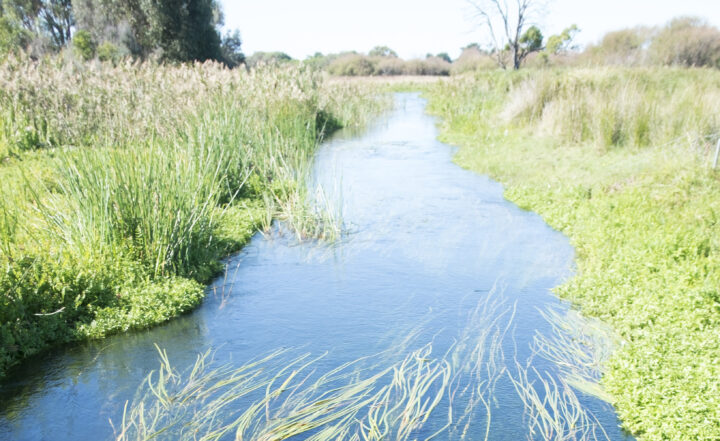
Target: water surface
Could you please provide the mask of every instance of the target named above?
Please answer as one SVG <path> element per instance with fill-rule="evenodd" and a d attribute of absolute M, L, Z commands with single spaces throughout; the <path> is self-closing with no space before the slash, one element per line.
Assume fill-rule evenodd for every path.
<path fill-rule="evenodd" d="M 317 158 L 315 179 L 329 189 L 336 188 L 334 199 L 340 201 L 348 234 L 336 245 L 300 244 L 286 237 L 256 235 L 244 250 L 227 261 L 228 272 L 209 288 L 207 299 L 198 310 L 158 328 L 56 350 L 25 362 L 0 388 L 0 440 L 47 440 L 111 439 L 114 433 L 108 420 L 119 421 L 126 400 L 130 400 L 145 375 L 158 366 L 156 345 L 167 350 L 172 363 L 179 368 L 193 364 L 197 353 L 214 348 L 217 361 L 239 365 L 278 348 L 318 355 L 327 352 L 318 367 L 321 371 L 386 350 L 387 360 L 403 358 L 411 348 L 397 346 L 398 342 L 415 330 L 412 348 L 433 343 L 433 354 L 443 355 L 467 328 L 468 313 L 490 296 L 498 297 L 506 311 L 515 310 L 510 332 L 502 342 L 506 364 L 528 361 L 533 335 L 551 329 L 539 312 L 548 307 L 567 308 L 549 290 L 572 275 L 573 250 L 564 236 L 548 227 L 536 214 L 522 210 L 503 199 L 500 184 L 460 168 L 451 162 L 453 148 L 438 142 L 435 120 L 424 113 L 425 102 L 415 94 L 398 94 L 394 111 L 360 136 L 340 132 L 322 146 Z M 494 397 L 490 439 L 526 439 L 528 429 L 521 402 L 507 377 L 499 379 Z M 582 396 L 583 403 L 590 409 L 612 439 L 625 439 L 611 406 L 589 396 Z M 485 421 L 479 417 L 467 438 L 483 439 Z M 552 364 L 536 356 L 532 366 L 554 372 Z M 440 427 L 447 418 L 446 412 L 430 422 L 428 427 Z M 449 431 L 438 439 L 456 439 Z"/>

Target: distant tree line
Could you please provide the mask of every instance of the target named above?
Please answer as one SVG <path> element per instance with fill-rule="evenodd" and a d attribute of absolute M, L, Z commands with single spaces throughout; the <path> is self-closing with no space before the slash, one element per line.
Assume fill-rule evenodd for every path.
<path fill-rule="evenodd" d="M 216 60 L 234 67 L 244 61 L 239 33 L 235 31 L 221 35 L 220 29 L 223 24 L 223 14 L 220 6 L 216 0 L 0 0 L 0 57 L 12 52 L 22 50 L 35 57 L 69 48 L 83 59 L 99 58 L 105 61 L 127 56 L 143 59 L 153 57 L 161 61 L 178 62 Z"/>
<path fill-rule="evenodd" d="M 720 29 L 709 24 L 704 19 L 693 17 L 679 17 L 660 27 L 638 27 L 609 32 L 596 44 L 589 45 L 581 50 L 573 41 L 580 29 L 574 25 L 568 27 L 558 34 L 545 38 L 539 28 L 531 25 L 519 36 L 516 55 L 519 65 L 538 68 L 557 66 L 603 66 L 610 65 L 633 66 L 666 66 L 720 68 Z M 454 75 L 472 71 L 514 67 L 515 60 L 514 51 L 507 43 L 498 49 L 492 44 L 484 46 L 474 42 L 460 49 L 460 55 L 454 60 L 444 53 L 434 55 L 428 54 L 424 60 L 403 60 L 398 58 L 392 50 L 384 46 L 371 50 L 367 55 L 354 52 L 326 55 L 318 53 L 306 59 L 306 63 L 335 75 Z"/>

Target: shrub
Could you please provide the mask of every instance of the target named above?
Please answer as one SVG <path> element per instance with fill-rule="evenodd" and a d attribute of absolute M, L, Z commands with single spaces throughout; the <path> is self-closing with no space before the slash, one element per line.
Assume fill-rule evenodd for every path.
<path fill-rule="evenodd" d="M 4 58 L 7 54 L 20 51 L 26 49 L 31 42 L 32 36 L 29 32 L 25 30 L 14 21 L 8 17 L 0 16 L 0 59 Z"/>
<path fill-rule="evenodd" d="M 446 76 L 450 74 L 451 63 L 442 58 L 438 57 L 431 57 L 421 60 L 422 71 L 421 75 L 425 75 Z"/>
<path fill-rule="evenodd" d="M 120 50 L 117 46 L 110 42 L 105 41 L 97 49 L 97 56 L 100 61 L 107 62 L 117 62 L 121 58 L 121 54 Z"/>
<path fill-rule="evenodd" d="M 72 42 L 73 48 L 76 54 L 86 61 L 91 59 L 95 57 L 96 45 L 92 38 L 91 34 L 87 31 L 83 30 L 79 30 L 74 34 Z"/>
<path fill-rule="evenodd" d="M 605 35 L 598 45 L 588 47 L 585 53 L 585 61 L 591 64 L 612 65 L 621 65 L 632 66 L 644 64 L 646 60 L 644 49 L 650 39 L 651 30 L 639 27 L 638 28 L 626 29 L 611 32 Z"/>
<path fill-rule="evenodd" d="M 684 17 L 675 19 L 659 32 L 652 42 L 649 49 L 651 59 L 655 64 L 690 66 L 720 67 L 720 30 L 709 25 L 699 18 Z"/>
<path fill-rule="evenodd" d="M 344 76 L 369 76 L 377 73 L 376 61 L 368 57 L 358 54 L 348 54 L 338 58 L 329 64 L 328 68 L 328 72 L 333 75 Z"/>
<path fill-rule="evenodd" d="M 292 61 L 292 58 L 284 52 L 256 52 L 245 60 L 248 67 L 253 67 L 257 66 L 261 64 L 270 65 L 278 65 L 286 63 Z"/>
<path fill-rule="evenodd" d="M 454 75 L 481 70 L 488 70 L 497 68 L 497 63 L 492 56 L 482 51 L 475 45 L 471 45 L 464 49 L 459 57 L 451 64 L 450 73 Z"/>
<path fill-rule="evenodd" d="M 377 61 L 376 74 L 381 75 L 401 75 L 406 73 L 405 65 L 406 63 L 402 60 L 398 58 L 390 57 L 385 57 Z"/>

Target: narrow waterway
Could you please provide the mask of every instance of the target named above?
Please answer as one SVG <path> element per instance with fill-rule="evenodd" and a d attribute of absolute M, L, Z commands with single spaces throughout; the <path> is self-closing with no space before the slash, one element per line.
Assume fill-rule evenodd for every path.
<path fill-rule="evenodd" d="M 318 153 L 315 177 L 340 205 L 347 233 L 338 244 L 298 243 L 288 237 L 257 235 L 243 251 L 227 261 L 227 273 L 209 288 L 207 299 L 197 311 L 155 329 L 59 349 L 25 362 L 0 388 L 0 440 L 98 440 L 114 438 L 111 422 L 118 426 L 125 406 L 150 371 L 158 368 L 157 346 L 166 350 L 172 364 L 181 371 L 195 362 L 197 354 L 212 348 L 215 362 L 238 366 L 282 348 L 290 356 L 307 353 L 314 357 L 325 354 L 312 369 L 319 375 L 358 358 L 365 371 L 381 370 L 416 353 L 428 360 L 448 360 L 440 369 L 451 381 L 432 383 L 425 393 L 441 398 L 423 423 L 413 426 L 410 439 L 424 439 L 437 432 L 439 439 L 489 440 L 543 439 L 538 428 L 531 434 L 532 419 L 518 393 L 521 376 L 517 369 L 528 366 L 533 374 L 561 379 L 559 367 L 531 350 L 538 335 L 551 335 L 552 329 L 542 312 L 550 308 L 568 310 L 549 290 L 572 275 L 573 250 L 566 237 L 548 227 L 538 216 L 504 201 L 500 184 L 452 164 L 453 149 L 437 141 L 436 121 L 424 112 L 426 102 L 416 94 L 397 94 L 394 110 L 360 136 L 341 132 L 323 145 Z M 575 390 L 598 439 L 626 440 L 611 405 Z M 489 344 L 484 357 L 474 357 L 480 344 Z M 475 342 L 474 337 L 491 328 L 488 338 Z M 363 410 L 348 421 L 349 425 L 364 417 Z M 176 435 L 168 434 L 158 439 L 176 439 Z M 304 439 L 315 431 L 292 439 Z"/>

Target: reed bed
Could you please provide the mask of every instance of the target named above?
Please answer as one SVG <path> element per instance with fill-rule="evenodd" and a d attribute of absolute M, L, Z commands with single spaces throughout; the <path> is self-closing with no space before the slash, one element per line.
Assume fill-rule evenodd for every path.
<path fill-rule="evenodd" d="M 720 72 L 708 69 L 649 68 L 635 69 L 609 68 L 597 70 L 572 69 L 478 74 L 437 84 L 428 90 L 431 110 L 445 119 L 441 139 L 461 146 L 455 159 L 461 165 L 495 178 L 506 187 L 505 196 L 523 208 L 536 211 L 552 226 L 568 235 L 577 251 L 578 275 L 556 289 L 560 295 L 577 303 L 584 316 L 595 317 L 610 325 L 626 344 L 616 345 L 601 383 L 623 421 L 624 427 L 640 440 L 688 439 L 693 440 L 720 438 L 719 342 L 718 289 L 720 285 L 720 234 L 716 220 L 720 207 L 718 170 L 712 170 L 712 157 L 720 132 Z M 583 357 L 581 348 L 570 346 L 575 356 Z"/>
<path fill-rule="evenodd" d="M 243 245 L 257 229 L 269 229 L 273 220 L 281 219 L 300 240 L 339 237 L 342 221 L 335 212 L 329 214 L 313 205 L 307 178 L 317 144 L 331 131 L 344 126 L 361 127 L 388 106 L 388 101 L 364 85 L 328 84 L 322 76 L 301 67 L 259 67 L 249 72 L 212 63 L 171 66 L 131 63 L 79 63 L 58 58 L 29 59 L 9 57 L 0 67 L 0 292 L 0 376 L 14 363 L 55 343 L 107 334 L 162 322 L 196 306 L 202 299 L 204 286 L 222 267 L 219 259 Z"/>

